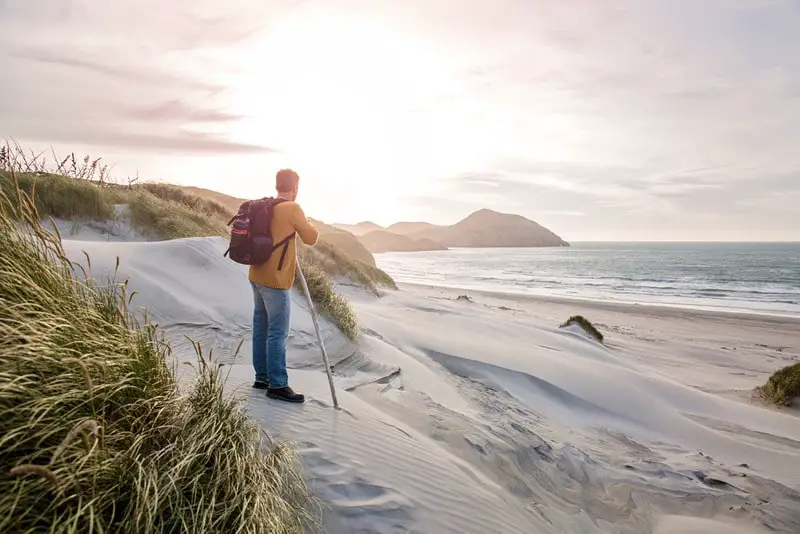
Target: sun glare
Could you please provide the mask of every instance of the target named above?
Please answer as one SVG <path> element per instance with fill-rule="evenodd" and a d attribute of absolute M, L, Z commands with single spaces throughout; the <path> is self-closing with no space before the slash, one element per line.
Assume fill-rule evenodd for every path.
<path fill-rule="evenodd" d="M 424 192 L 426 179 L 449 172 L 447 166 L 465 145 L 466 130 L 458 127 L 458 117 L 442 120 L 447 114 L 447 102 L 458 90 L 457 74 L 444 58 L 426 44 L 377 21 L 356 15 L 316 12 L 299 14 L 277 21 L 265 35 L 237 54 L 241 72 L 231 80 L 230 107 L 244 117 L 237 125 L 235 135 L 238 139 L 281 148 L 280 160 L 302 170 L 312 183 L 317 195 L 357 208 L 365 200 L 384 203 L 382 212 L 393 211 L 392 200 L 398 191 L 414 187 Z M 435 116 L 425 109 L 438 98 L 444 103 Z M 358 191 L 358 199 L 352 199 L 353 191 Z"/>
<path fill-rule="evenodd" d="M 476 86 L 465 59 L 407 29 L 363 14 L 338 12 L 317 7 L 312 11 L 299 11 L 276 21 L 246 47 L 238 49 L 231 61 L 238 66 L 236 74 L 227 79 L 229 107 L 243 118 L 235 123 L 234 139 L 280 149 L 272 159 L 275 165 L 297 167 L 307 184 L 304 203 L 321 216 L 349 223 L 366 218 L 390 220 L 408 215 L 408 198 L 441 195 L 449 186 L 436 181 L 449 180 L 468 169 L 486 168 L 512 154 L 529 152 L 542 161 L 564 158 L 564 133 L 574 127 L 570 118 L 552 112 L 537 114 L 535 121 L 519 116 L 519 106 L 536 100 L 530 89 L 523 93 L 512 84 L 491 87 L 506 97 L 499 99 Z"/>

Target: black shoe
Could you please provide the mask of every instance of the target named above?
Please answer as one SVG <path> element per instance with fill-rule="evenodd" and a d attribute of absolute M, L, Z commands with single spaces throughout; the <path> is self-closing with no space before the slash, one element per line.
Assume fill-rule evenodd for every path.
<path fill-rule="evenodd" d="M 282 388 L 269 388 L 267 391 L 267 397 L 288 402 L 297 403 L 304 403 L 304 395 L 296 393 L 289 386 Z"/>
<path fill-rule="evenodd" d="M 252 386 L 253 388 L 258 389 L 269 389 L 269 381 L 256 380 L 255 381 Z"/>

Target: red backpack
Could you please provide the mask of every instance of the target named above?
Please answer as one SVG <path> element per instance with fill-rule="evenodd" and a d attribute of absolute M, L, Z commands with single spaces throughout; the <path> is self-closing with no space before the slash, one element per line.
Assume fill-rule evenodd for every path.
<path fill-rule="evenodd" d="M 270 227 L 275 206 L 286 200 L 266 197 L 261 199 L 246 201 L 241 204 L 237 213 L 229 222 L 232 227 L 229 247 L 224 254 L 225 257 L 229 256 L 231 260 L 244 265 L 259 265 L 268 261 L 275 250 L 283 247 L 278 269 L 282 268 L 289 243 L 295 236 L 294 232 L 289 236 L 277 243 L 273 243 Z"/>

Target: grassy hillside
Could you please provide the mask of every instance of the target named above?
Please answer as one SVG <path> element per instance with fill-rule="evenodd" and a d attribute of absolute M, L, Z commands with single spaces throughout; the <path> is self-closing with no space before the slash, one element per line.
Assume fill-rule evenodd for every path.
<path fill-rule="evenodd" d="M 16 188 L 31 196 L 40 216 L 76 220 L 82 219 L 107 220 L 114 217 L 114 205 L 124 204 L 129 206 L 131 227 L 153 239 L 168 239 L 203 236 L 229 236 L 229 229 L 226 225 L 233 212 L 226 206 L 206 196 L 200 197 L 188 192 L 186 188 L 164 184 L 142 184 L 128 187 L 45 173 L 12 173 L 7 170 L 0 170 L 0 188 L 12 202 L 16 202 L 17 196 Z M 345 277 L 375 293 L 378 286 L 396 288 L 393 280 L 385 273 L 374 266 L 351 258 L 325 239 L 324 234 L 316 248 L 321 254 L 310 255 L 301 248 L 300 255 L 301 265 L 309 280 L 312 298 L 320 311 L 336 323 L 350 340 L 356 340 L 359 331 L 354 313 L 345 299 L 336 296 L 331 284 L 331 277 Z"/>
<path fill-rule="evenodd" d="M 199 236 L 227 235 L 226 221 L 221 213 L 224 208 L 206 201 L 199 203 L 185 195 L 181 196 L 179 189 L 152 184 L 147 184 L 130 188 L 112 185 L 101 186 L 92 182 L 60 175 L 37 173 L 16 173 L 13 178 L 11 172 L 0 170 L 0 188 L 13 203 L 17 200 L 16 187 L 33 198 L 36 209 L 42 217 L 54 217 L 69 220 L 83 219 L 96 220 L 105 220 L 114 218 L 114 204 L 126 204 L 130 207 L 131 225 L 139 232 L 157 239 L 168 239 Z"/>
<path fill-rule="evenodd" d="M 189 526 L 193 532 L 216 533 L 243 532 L 300 533 L 310 524 L 312 505 L 295 453 L 285 445 L 263 442 L 258 427 L 249 420 L 238 403 L 223 396 L 219 371 L 199 357 L 197 377 L 188 394 L 180 394 L 165 359 L 169 348 L 156 328 L 148 323 L 136 328 L 127 310 L 130 300 L 123 284 L 98 285 L 75 275 L 56 237 L 39 227 L 39 218 L 27 196 L 20 192 L 13 203 L 0 191 L 0 475 L 0 532 L 183 532 Z M 79 181 L 67 182 L 57 178 L 44 183 L 66 196 L 39 193 L 36 203 L 59 216 L 107 216 L 106 192 Z"/>
<path fill-rule="evenodd" d="M 235 213 L 238 209 L 241 203 L 245 201 L 245 199 L 235 197 L 211 190 L 194 186 L 173 186 L 179 188 L 188 194 L 220 205 L 227 209 L 227 212 L 231 213 Z"/>

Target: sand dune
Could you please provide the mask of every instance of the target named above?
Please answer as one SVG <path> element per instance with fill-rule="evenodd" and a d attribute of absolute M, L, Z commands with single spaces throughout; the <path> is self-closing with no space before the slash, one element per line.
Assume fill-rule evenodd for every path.
<path fill-rule="evenodd" d="M 108 277 L 120 257 L 119 278 L 131 276 L 130 288 L 174 342 L 176 359 L 190 362 L 193 355 L 185 334 L 214 349 L 214 359 L 228 365 L 230 391 L 245 396 L 249 413 L 271 433 L 299 444 L 313 489 L 330 508 L 324 519 L 327 532 L 591 533 L 764 532 L 800 532 L 800 417 L 750 403 L 743 392 L 762 382 L 777 358 L 799 358 L 798 322 L 734 317 L 724 320 L 709 314 L 616 307 L 588 307 L 607 335 L 604 345 L 555 326 L 579 305 L 479 295 L 470 302 L 456 300 L 453 291 L 408 286 L 377 299 L 348 286 L 340 288 L 354 304 L 364 329 L 359 346 L 347 342 L 329 322 L 323 320 L 323 333 L 334 364 L 342 411 L 333 410 L 313 330 L 303 299 L 294 295 L 289 361 L 291 382 L 310 399 L 302 406 L 280 404 L 251 389 L 249 333 L 251 298 L 245 268 L 221 257 L 227 243 L 221 238 L 199 238 L 153 243 L 64 241 L 69 256 L 85 263 L 83 250 L 90 254 L 94 276 Z M 781 345 L 779 354 L 754 345 L 754 339 Z M 237 358 L 232 353 L 243 338 L 245 342 Z"/>

